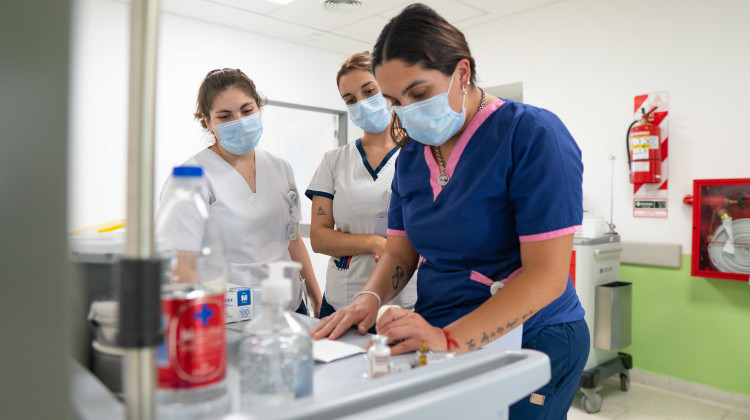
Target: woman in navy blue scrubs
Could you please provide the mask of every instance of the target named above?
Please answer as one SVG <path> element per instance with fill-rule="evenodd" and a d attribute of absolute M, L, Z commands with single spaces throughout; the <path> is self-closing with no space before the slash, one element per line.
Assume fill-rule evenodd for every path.
<path fill-rule="evenodd" d="M 362 334 L 375 323 L 379 307 L 402 289 L 417 265 L 419 255 L 424 256 L 418 275 L 418 296 L 414 312 L 397 308 L 388 309 L 376 323 L 378 333 L 388 336 L 395 354 L 417 350 L 423 340 L 431 350 L 474 351 L 523 323 L 522 347 L 542 351 L 551 358 L 551 379 L 547 385 L 510 407 L 510 418 L 549 419 L 565 418 L 574 397 L 588 355 L 589 337 L 581 306 L 568 273 L 574 233 L 582 228 L 582 165 L 579 147 L 561 121 L 547 110 L 491 96 L 476 86 L 475 64 L 463 34 L 426 5 L 414 4 L 406 8 L 384 27 L 373 50 L 373 70 L 384 96 L 392 102 L 396 116 L 392 130 L 401 151 L 397 161 L 388 216 L 388 236 L 385 251 L 362 291 L 351 304 L 323 320 L 313 332 L 315 338 L 336 338 L 354 324 Z"/>

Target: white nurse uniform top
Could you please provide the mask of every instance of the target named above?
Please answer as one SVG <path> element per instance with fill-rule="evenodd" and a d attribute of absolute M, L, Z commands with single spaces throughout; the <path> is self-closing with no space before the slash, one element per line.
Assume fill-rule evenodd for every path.
<path fill-rule="evenodd" d="M 305 193 L 309 199 L 316 195 L 332 199 L 333 216 L 336 230 L 344 233 L 355 234 L 377 234 L 386 235 L 386 222 L 388 205 L 391 193 L 391 184 L 394 174 L 395 162 L 398 156 L 398 149 L 394 148 L 383 159 L 378 168 L 372 169 L 359 140 L 326 152 Z M 352 302 L 355 294 L 361 291 L 375 265 L 373 254 L 368 254 L 331 258 L 328 263 L 326 278 L 325 299 L 334 309 L 338 310 Z M 413 308 L 416 300 L 416 274 L 401 292 L 389 303 L 409 309 Z"/>
<path fill-rule="evenodd" d="M 240 173 L 213 151 L 205 149 L 187 160 L 183 165 L 200 166 L 204 169 L 204 182 L 201 193 L 209 209 L 210 216 L 220 227 L 225 243 L 230 264 L 230 274 L 229 283 L 257 288 L 267 276 L 267 263 L 275 261 L 292 261 L 288 249 L 290 241 L 287 235 L 288 224 L 299 222 L 301 214 L 299 199 L 292 169 L 286 161 L 260 149 L 255 149 L 256 192 L 252 191 Z M 303 286 L 301 281 L 293 281 L 293 292 L 290 310 L 296 310 L 301 303 Z M 160 206 L 168 198 L 171 185 L 171 178 L 165 183 L 160 196 Z M 299 279 L 299 275 L 293 275 L 292 279 Z"/>

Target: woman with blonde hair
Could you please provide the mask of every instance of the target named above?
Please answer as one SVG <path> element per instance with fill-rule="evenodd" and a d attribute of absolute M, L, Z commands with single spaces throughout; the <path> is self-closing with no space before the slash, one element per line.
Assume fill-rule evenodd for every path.
<path fill-rule="evenodd" d="M 336 77 L 339 92 L 348 110 L 351 121 L 363 130 L 364 134 L 354 142 L 327 152 L 319 166 L 306 192 L 312 203 L 311 244 L 314 251 L 331 256 L 327 267 L 325 291 L 320 316 L 324 317 L 349 304 L 355 299 L 374 299 L 372 295 L 360 291 L 384 249 L 387 209 L 398 150 L 391 135 L 391 111 L 371 71 L 371 56 L 368 51 L 353 55 L 343 63 Z M 394 297 L 390 303 L 409 309 L 413 308 L 416 297 L 416 281 Z"/>

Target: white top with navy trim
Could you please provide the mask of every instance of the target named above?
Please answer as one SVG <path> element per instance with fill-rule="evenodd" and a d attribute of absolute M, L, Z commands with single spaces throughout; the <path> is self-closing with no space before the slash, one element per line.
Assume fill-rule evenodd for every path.
<path fill-rule="evenodd" d="M 259 288 L 261 280 L 267 278 L 267 263 L 280 260 L 292 261 L 288 250 L 290 242 L 287 238 L 287 224 L 290 216 L 290 205 L 295 218 L 299 221 L 300 211 L 299 197 L 291 202 L 289 198 L 289 191 L 298 192 L 291 167 L 285 160 L 259 149 L 255 151 L 256 192 L 252 191 L 242 175 L 216 153 L 208 149 L 204 149 L 186 161 L 183 165 L 200 166 L 204 169 L 204 183 L 201 193 L 209 208 L 210 217 L 217 221 L 222 232 L 230 264 L 230 283 Z M 302 299 L 302 283 L 294 280 L 293 298 L 289 309 L 296 310 Z M 169 197 L 171 178 L 164 185 L 160 197 L 160 205 Z"/>
<path fill-rule="evenodd" d="M 375 234 L 375 218 L 386 218 L 395 164 L 399 152 L 397 148 L 388 153 L 376 169 L 371 168 L 359 139 L 357 141 L 326 152 L 305 193 L 309 199 L 316 195 L 333 200 L 333 214 L 336 231 L 352 234 Z M 340 258 L 331 258 L 328 263 L 325 294 L 327 302 L 337 310 L 349 304 L 357 293 L 361 290 L 373 269 L 375 264 L 372 254 L 354 255 L 349 260 Z M 391 303 L 407 308 L 413 308 L 416 300 L 416 275 Z"/>

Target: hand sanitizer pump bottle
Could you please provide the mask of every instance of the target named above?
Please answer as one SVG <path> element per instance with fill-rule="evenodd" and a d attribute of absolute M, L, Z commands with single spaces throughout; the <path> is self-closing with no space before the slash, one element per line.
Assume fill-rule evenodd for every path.
<path fill-rule="evenodd" d="M 261 283 L 264 308 L 263 312 L 249 323 L 245 330 L 245 337 L 240 345 L 239 356 L 241 375 L 241 386 L 242 404 L 244 408 L 279 405 L 291 400 L 312 394 L 312 373 L 313 369 L 312 348 L 312 340 L 308 329 L 295 319 L 287 309 L 291 301 L 292 289 L 292 280 L 284 275 L 286 268 L 300 269 L 300 263 L 280 261 L 269 264 L 269 278 Z"/>

